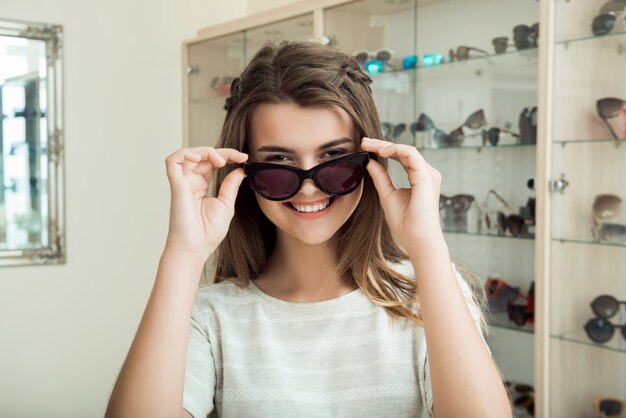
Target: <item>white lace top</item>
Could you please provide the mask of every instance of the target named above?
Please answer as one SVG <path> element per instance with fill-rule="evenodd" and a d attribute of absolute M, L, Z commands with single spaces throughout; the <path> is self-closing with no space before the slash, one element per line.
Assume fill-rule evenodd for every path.
<path fill-rule="evenodd" d="M 425 336 L 422 328 L 403 318 L 396 318 L 393 327 L 388 313 L 381 307 L 372 303 L 359 289 L 331 300 L 311 303 L 293 303 L 277 299 L 262 292 L 253 282 L 244 290 L 229 281 L 199 287 L 193 309 L 185 377 L 183 407 L 196 418 L 216 417 L 431 417 L 433 405 Z M 479 312 L 472 300 L 470 288 L 455 269 L 457 279 L 479 331 Z M 414 277 L 412 266 L 408 262 L 396 265 L 399 272 Z"/>

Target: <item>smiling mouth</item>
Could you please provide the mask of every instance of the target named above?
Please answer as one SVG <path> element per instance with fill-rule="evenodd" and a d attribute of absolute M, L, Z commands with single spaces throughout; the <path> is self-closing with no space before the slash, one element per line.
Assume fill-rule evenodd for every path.
<path fill-rule="evenodd" d="M 331 196 L 331 197 L 328 204 L 324 209 L 320 210 L 307 212 L 308 211 L 298 211 L 292 204 L 288 202 L 283 204 L 285 206 L 291 209 L 296 212 L 305 214 L 310 213 L 316 213 L 323 212 L 327 210 L 333 205 L 336 200 L 336 196 Z"/>

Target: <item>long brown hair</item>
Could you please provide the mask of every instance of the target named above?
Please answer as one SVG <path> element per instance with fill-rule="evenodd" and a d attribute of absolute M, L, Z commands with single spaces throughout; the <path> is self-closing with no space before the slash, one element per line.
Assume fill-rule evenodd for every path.
<path fill-rule="evenodd" d="M 250 121 L 255 108 L 262 103 L 290 103 L 305 107 L 338 107 L 344 110 L 352 120 L 357 146 L 362 137 L 383 138 L 379 118 L 370 87 L 372 80 L 360 67 L 354 57 L 342 51 L 311 42 L 280 41 L 266 43 L 254 56 L 243 71 L 231 84 L 231 92 L 225 103 L 226 114 L 217 148 L 230 148 L 249 153 Z M 418 293 L 415 279 L 401 274 L 388 264 L 408 261 L 408 254 L 397 245 L 386 222 L 377 192 L 370 176 L 366 172 L 362 197 L 354 212 L 333 238 L 340 257 L 336 269 L 337 277 L 350 276 L 372 302 L 384 307 L 392 317 L 403 317 L 422 325 L 419 311 L 414 308 Z M 257 203 L 253 191 L 244 180 L 236 198 L 234 216 L 226 236 L 216 251 L 216 268 L 214 282 L 230 279 L 242 287 L 248 286 L 249 281 L 260 274 L 276 243 L 276 228 L 263 213 Z M 218 170 L 214 180 L 213 196 L 217 196 L 217 192 L 227 174 L 236 168 L 232 164 Z M 371 152 L 369 156 L 387 168 L 387 160 Z"/>

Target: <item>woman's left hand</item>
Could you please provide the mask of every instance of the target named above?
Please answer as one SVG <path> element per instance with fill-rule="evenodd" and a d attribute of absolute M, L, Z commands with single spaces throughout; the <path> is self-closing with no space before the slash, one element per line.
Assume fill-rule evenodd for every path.
<path fill-rule="evenodd" d="M 399 162 L 407 173 L 411 189 L 401 188 L 396 189 L 384 167 L 379 163 L 371 158 L 368 163 L 367 169 L 377 190 L 385 215 L 386 220 L 393 234 L 406 249 L 417 246 L 433 238 L 442 236 L 439 213 L 439 201 L 441 180 L 442 176 L 436 169 L 429 165 L 414 146 L 399 144 L 372 138 L 363 138 L 361 145 L 362 150 L 375 153 L 381 157 L 391 158 Z"/>

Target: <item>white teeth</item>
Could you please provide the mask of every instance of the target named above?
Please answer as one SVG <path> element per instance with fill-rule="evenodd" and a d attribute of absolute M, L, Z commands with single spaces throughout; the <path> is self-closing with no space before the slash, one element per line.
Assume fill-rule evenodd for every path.
<path fill-rule="evenodd" d="M 299 205 L 292 203 L 290 203 L 293 208 L 300 212 L 304 212 L 308 213 L 313 212 L 317 212 L 323 210 L 329 206 L 331 199 L 329 199 L 325 202 L 314 205 Z"/>

